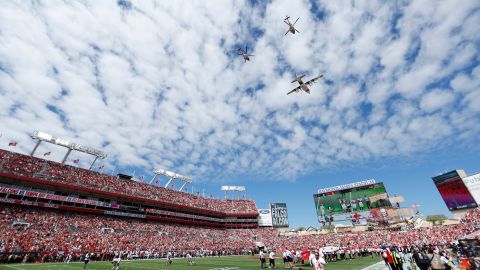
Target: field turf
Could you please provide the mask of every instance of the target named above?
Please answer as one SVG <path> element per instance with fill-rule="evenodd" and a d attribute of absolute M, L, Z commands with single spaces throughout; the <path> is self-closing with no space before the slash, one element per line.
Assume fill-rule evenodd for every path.
<path fill-rule="evenodd" d="M 190 269 L 195 270 L 245 270 L 260 269 L 257 257 L 247 256 L 228 256 L 224 257 L 195 258 L 193 266 L 189 266 L 185 259 L 174 259 L 173 264 L 167 267 L 164 264 L 165 260 L 148 260 L 126 261 L 121 262 L 120 270 L 161 270 L 165 269 L 174 270 L 186 270 Z M 75 270 L 82 269 L 84 263 L 75 262 L 68 265 L 64 263 L 27 264 L 18 264 L 0 265 L 0 270 Z M 325 270 L 359 270 L 382 260 L 378 257 L 367 257 L 365 258 L 328 263 Z M 113 265 L 109 262 L 90 262 L 87 269 L 94 270 L 111 270 Z M 277 269 L 284 269 L 281 259 L 276 259 Z M 313 269 L 306 265 L 302 269 Z M 292 269 L 299 269 L 297 267 Z"/>

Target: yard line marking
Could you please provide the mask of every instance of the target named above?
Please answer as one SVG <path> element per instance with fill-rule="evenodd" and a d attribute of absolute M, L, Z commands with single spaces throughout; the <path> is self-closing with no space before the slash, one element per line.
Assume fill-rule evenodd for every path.
<path fill-rule="evenodd" d="M 129 265 L 126 267 L 130 268 L 143 269 L 156 269 L 154 270 L 163 269 L 167 269 L 165 268 L 161 268 L 155 267 L 157 268 L 146 267 L 142 267 Z"/>
<path fill-rule="evenodd" d="M 379 262 L 362 269 L 363 270 L 382 270 L 386 269 L 385 263 L 382 261 Z"/>
<path fill-rule="evenodd" d="M 6 265 L 2 265 L 5 266 L 8 268 L 19 270 L 24 270 L 24 268 L 19 268 L 14 266 Z"/>

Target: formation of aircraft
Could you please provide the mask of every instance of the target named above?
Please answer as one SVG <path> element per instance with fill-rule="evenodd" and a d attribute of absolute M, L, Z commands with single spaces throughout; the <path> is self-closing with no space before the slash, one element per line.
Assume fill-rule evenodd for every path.
<path fill-rule="evenodd" d="M 299 86 L 293 89 L 287 93 L 287 95 L 292 94 L 292 93 L 301 91 L 301 90 L 309 94 L 310 94 L 310 90 L 309 86 L 313 85 L 313 83 L 324 76 L 322 75 L 318 76 L 306 82 L 303 82 L 302 78 L 306 76 L 304 75 L 300 75 L 291 82 L 292 83 L 298 82 L 299 84 Z"/>
<path fill-rule="evenodd" d="M 308 94 L 310 94 L 310 90 L 309 86 L 313 85 L 316 81 L 323 77 L 323 75 L 320 75 L 308 81 L 304 82 L 303 81 L 304 76 L 305 78 L 305 74 L 301 75 L 296 78 L 291 82 L 294 83 L 296 82 L 300 85 L 298 86 L 287 93 L 287 95 L 289 95 L 295 92 L 305 91 Z M 285 36 L 289 33 L 295 34 L 296 33 L 300 33 L 296 27 L 295 29 L 295 24 L 299 21 L 299 17 L 296 19 L 294 23 L 289 22 L 290 16 L 287 15 L 283 21 L 284 23 L 288 25 L 288 29 L 284 36 Z M 238 48 L 236 50 L 237 54 L 242 56 L 245 64 L 248 61 L 250 61 L 250 57 L 254 56 L 253 54 L 249 54 L 248 52 L 248 48 L 246 45 L 245 50 Z"/>

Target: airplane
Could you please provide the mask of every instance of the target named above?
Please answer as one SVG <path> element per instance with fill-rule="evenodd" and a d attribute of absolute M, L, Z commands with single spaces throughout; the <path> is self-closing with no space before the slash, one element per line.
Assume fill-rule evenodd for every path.
<path fill-rule="evenodd" d="M 292 25 L 289 20 L 290 16 L 287 15 L 285 19 L 284 18 L 284 23 L 286 23 L 289 27 L 289 28 L 285 34 L 284 36 L 286 36 L 290 31 L 293 34 L 297 33 L 296 32 L 300 33 L 294 26 L 299 19 L 298 17 L 297 19 Z"/>
<path fill-rule="evenodd" d="M 248 50 L 247 46 L 246 46 L 245 50 L 240 49 L 242 48 L 237 48 L 237 50 L 236 50 L 238 55 L 242 55 L 242 56 L 244 60 L 244 62 L 250 61 L 250 56 L 255 56 L 252 54 L 248 54 Z"/>
<path fill-rule="evenodd" d="M 310 94 L 310 90 L 308 86 L 310 86 L 317 80 L 323 77 L 323 75 L 321 75 L 310 80 L 304 83 L 302 80 L 305 75 L 301 75 L 291 82 L 292 83 L 298 82 L 300 85 L 287 93 L 287 95 L 288 95 L 294 92 L 298 92 L 301 90 L 305 91 L 306 93 Z"/>

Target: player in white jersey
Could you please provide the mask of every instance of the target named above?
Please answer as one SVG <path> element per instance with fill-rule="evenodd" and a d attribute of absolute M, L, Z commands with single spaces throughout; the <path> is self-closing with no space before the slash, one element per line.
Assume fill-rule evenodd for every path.
<path fill-rule="evenodd" d="M 312 251 L 310 251 L 309 258 L 309 265 L 312 266 L 313 266 L 313 261 L 315 258 L 315 253 Z"/>
<path fill-rule="evenodd" d="M 342 210 L 345 214 L 347 211 L 347 206 L 344 200 L 340 199 L 339 198 L 340 205 L 341 203 Z"/>
<path fill-rule="evenodd" d="M 114 256 L 113 261 L 112 259 L 112 263 L 113 265 L 112 270 L 118 270 L 120 266 L 121 257 L 119 253 L 116 253 Z"/>
<path fill-rule="evenodd" d="M 294 256 L 291 251 L 290 252 L 287 248 L 286 252 L 287 266 L 290 268 L 294 267 L 293 266 L 293 256 Z"/>
<path fill-rule="evenodd" d="M 326 263 L 323 257 L 320 257 L 319 253 L 316 253 L 315 255 L 315 259 L 313 259 L 313 269 L 316 270 L 324 270 L 324 266 Z"/>
<path fill-rule="evenodd" d="M 69 253 L 66 257 L 65 261 L 68 265 L 69 264 L 72 258 L 72 255 L 70 254 Z"/>
<path fill-rule="evenodd" d="M 189 251 L 186 256 L 188 262 L 190 266 L 194 264 L 192 255 L 191 255 Z"/>
<path fill-rule="evenodd" d="M 360 209 L 363 210 L 364 206 L 363 201 L 363 199 L 361 198 L 356 199 L 358 200 L 358 204 Z"/>
<path fill-rule="evenodd" d="M 260 264 L 260 268 L 265 268 L 265 254 L 262 249 L 260 249 L 259 254 Z"/>
<path fill-rule="evenodd" d="M 84 270 L 88 269 L 87 266 L 89 262 L 90 258 L 90 254 L 88 253 L 86 253 L 84 259 L 84 263 L 83 268 Z"/>
<path fill-rule="evenodd" d="M 269 268 L 275 268 L 275 254 L 274 250 L 271 250 L 269 254 Z"/>
<path fill-rule="evenodd" d="M 167 252 L 165 266 L 168 266 L 172 264 L 172 254 L 169 250 L 169 252 Z"/>
<path fill-rule="evenodd" d="M 352 198 L 351 203 L 353 211 L 356 211 L 357 206 L 357 202 L 354 198 L 353 200 Z"/>
<path fill-rule="evenodd" d="M 297 250 L 295 255 L 297 262 L 296 260 L 297 265 L 299 262 L 302 263 L 303 263 L 301 252 L 300 250 Z"/>

